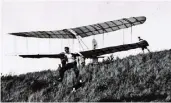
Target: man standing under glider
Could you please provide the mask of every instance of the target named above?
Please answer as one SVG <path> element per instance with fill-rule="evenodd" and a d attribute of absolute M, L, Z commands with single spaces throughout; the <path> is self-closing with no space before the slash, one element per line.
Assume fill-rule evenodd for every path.
<path fill-rule="evenodd" d="M 78 78 L 79 74 L 79 71 L 77 67 L 76 56 L 76 54 L 72 53 L 70 53 L 69 47 L 65 47 L 65 49 L 64 47 L 65 51 L 64 55 L 61 59 L 62 66 L 59 71 L 60 78 L 59 76 L 58 81 L 62 81 L 64 76 L 65 71 L 69 69 L 73 68 L 73 69 L 75 73 L 76 78 Z"/>
<path fill-rule="evenodd" d="M 139 41 L 142 42 L 140 41 L 146 41 L 146 44 L 145 45 L 141 45 L 143 46 L 141 47 L 144 54 L 144 49 L 147 49 L 149 53 L 151 51 L 146 47 L 149 46 L 148 42 L 145 40 L 144 40 L 140 37 L 138 37 Z"/>

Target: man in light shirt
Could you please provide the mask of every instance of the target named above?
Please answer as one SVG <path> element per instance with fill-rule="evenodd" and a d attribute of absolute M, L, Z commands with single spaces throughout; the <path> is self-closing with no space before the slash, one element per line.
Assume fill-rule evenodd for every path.
<path fill-rule="evenodd" d="M 79 71 L 77 67 L 76 56 L 74 53 L 70 53 L 69 47 L 65 47 L 64 49 L 65 49 L 64 57 L 62 58 L 61 59 L 62 66 L 59 71 L 60 78 L 59 76 L 58 81 L 62 81 L 64 76 L 65 71 L 69 69 L 73 68 L 73 69 L 75 73 L 76 78 L 78 78 L 79 74 Z"/>

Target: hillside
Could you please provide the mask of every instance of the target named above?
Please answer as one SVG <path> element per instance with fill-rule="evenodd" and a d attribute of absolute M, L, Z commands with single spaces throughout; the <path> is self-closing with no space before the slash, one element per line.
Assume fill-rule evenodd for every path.
<path fill-rule="evenodd" d="M 150 54 L 139 54 L 135 56 L 130 56 L 122 59 L 116 58 L 109 60 L 104 61 L 98 64 L 89 64 L 83 68 L 79 68 L 81 73 L 81 78 L 85 84 L 81 86 L 83 87 L 78 88 L 76 92 L 71 92 L 75 74 L 72 70 L 68 70 L 65 74 L 65 78 L 62 83 L 57 81 L 58 71 L 52 71 L 48 70 L 39 72 L 29 73 L 16 76 L 9 76 L 11 75 L 1 77 L 1 101 L 6 102 L 22 102 L 26 101 L 33 102 L 56 102 L 54 101 L 63 102 L 78 102 L 76 101 L 83 102 L 103 102 L 126 101 L 142 101 L 146 102 L 153 101 L 171 101 L 171 50 L 166 50 L 164 51 L 154 52 Z"/>

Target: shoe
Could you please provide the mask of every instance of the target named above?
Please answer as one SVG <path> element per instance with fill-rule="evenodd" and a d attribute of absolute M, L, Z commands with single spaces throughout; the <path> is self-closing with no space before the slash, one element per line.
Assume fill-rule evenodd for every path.
<path fill-rule="evenodd" d="M 80 80 L 78 81 L 81 83 L 84 81 Z"/>
<path fill-rule="evenodd" d="M 61 82 L 62 82 L 62 78 L 58 78 L 58 81 Z"/>
<path fill-rule="evenodd" d="M 74 88 L 73 87 L 72 92 L 76 92 L 76 89 Z"/>

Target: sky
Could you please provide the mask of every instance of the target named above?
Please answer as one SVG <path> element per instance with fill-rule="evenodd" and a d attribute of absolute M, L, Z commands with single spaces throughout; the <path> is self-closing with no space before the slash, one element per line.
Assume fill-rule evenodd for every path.
<path fill-rule="evenodd" d="M 1 22 L 1 56 L 2 54 L 1 61 L 1 74 L 20 74 L 29 72 L 40 71 L 49 69 L 53 70 L 57 69 L 59 63 L 59 59 L 50 59 L 46 58 L 40 59 L 24 59 L 16 55 L 23 54 L 40 54 L 59 53 L 63 51 L 63 47 L 69 46 L 73 52 L 83 51 L 79 45 L 77 40 L 46 39 L 30 38 L 17 37 L 10 35 L 7 33 L 17 32 L 40 31 L 53 30 L 57 30 L 76 27 L 89 25 L 97 23 L 125 18 L 140 16 L 145 16 L 147 19 L 145 23 L 141 25 L 136 26 L 132 28 L 132 42 L 131 39 L 131 30 L 130 28 L 109 33 L 104 34 L 104 39 L 102 35 L 94 36 L 98 43 L 98 48 L 119 45 L 131 43 L 134 43 L 138 41 L 137 37 L 139 36 L 148 41 L 150 46 L 148 47 L 152 51 L 158 51 L 167 49 L 171 49 L 170 30 L 171 24 L 171 1 L 65 1 L 43 0 L 45 1 L 39 0 L 22 1 L 20 0 L 16 1 L 10 0 L 4 0 L 1 5 L 2 5 L 1 16 L 2 17 Z M 117 53 L 113 53 L 114 57 L 118 57 L 122 58 L 131 55 L 135 55 L 139 53 L 142 53 L 141 49 L 136 49 Z M 88 46 L 89 49 L 93 48 L 91 43 L 93 38 L 92 36 L 83 39 L 84 43 Z M 124 35 L 124 42 L 123 39 L 123 33 Z"/>

